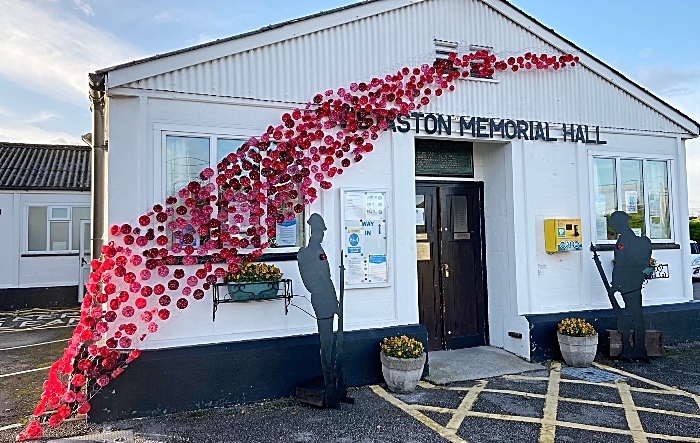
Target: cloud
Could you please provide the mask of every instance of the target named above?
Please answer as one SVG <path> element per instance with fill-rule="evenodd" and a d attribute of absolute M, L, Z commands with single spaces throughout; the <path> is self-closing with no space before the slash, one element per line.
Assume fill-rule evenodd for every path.
<path fill-rule="evenodd" d="M 18 1 L 4 2 L 0 22 L 0 75 L 22 86 L 69 103 L 84 105 L 87 101 L 87 74 L 96 70 L 138 58 L 142 55 L 138 50 L 107 33 L 70 14 L 63 13 L 56 7 L 50 4 L 17 0 Z M 93 10 L 81 0 L 76 0 L 74 4 L 87 14 Z"/>
<path fill-rule="evenodd" d="M 700 70 L 681 71 L 669 65 L 641 66 L 634 73 L 633 78 L 655 94 L 696 121 L 700 121 Z M 690 213 L 700 213 L 700 158 L 700 139 L 686 140 L 686 163 L 688 190 L 688 201 Z"/>
<path fill-rule="evenodd" d="M 84 145 L 80 138 L 64 132 L 51 132 L 32 125 L 16 125 L 6 126 L 0 125 L 0 140 L 7 142 L 36 143 L 57 144 L 77 144 Z"/>
<path fill-rule="evenodd" d="M 200 33 L 199 37 L 198 38 L 198 44 L 206 43 L 214 40 L 214 38 L 204 33 Z"/>
<path fill-rule="evenodd" d="M 73 0 L 76 9 L 77 9 L 89 16 L 94 16 L 94 13 L 91 7 L 86 3 L 81 0 Z"/>
<path fill-rule="evenodd" d="M 669 65 L 658 65 L 656 66 L 642 66 L 635 71 L 634 76 L 640 84 L 657 93 L 668 97 L 688 95 L 697 93 L 700 85 L 700 70 L 680 71 Z"/>
<path fill-rule="evenodd" d="M 44 122 L 52 119 L 59 118 L 58 114 L 48 111 L 42 111 L 37 113 L 22 121 L 23 123 L 30 124 Z"/>

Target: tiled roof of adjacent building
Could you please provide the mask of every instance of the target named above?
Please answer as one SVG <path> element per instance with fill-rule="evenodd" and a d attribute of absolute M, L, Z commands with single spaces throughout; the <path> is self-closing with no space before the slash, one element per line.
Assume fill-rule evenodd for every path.
<path fill-rule="evenodd" d="M 66 145 L 49 145 L 0 142 L 0 189 L 41 190 L 59 190 L 90 191 L 90 156 L 91 148 L 86 146 Z"/>

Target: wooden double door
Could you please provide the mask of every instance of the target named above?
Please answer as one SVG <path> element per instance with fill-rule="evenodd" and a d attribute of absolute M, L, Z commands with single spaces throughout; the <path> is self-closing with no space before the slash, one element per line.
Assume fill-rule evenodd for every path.
<path fill-rule="evenodd" d="M 477 346 L 486 344 L 486 326 L 485 247 L 483 229 L 483 183 L 416 182 L 416 224 L 419 309 L 420 321 L 428 330 L 428 350 L 455 349 Z"/>

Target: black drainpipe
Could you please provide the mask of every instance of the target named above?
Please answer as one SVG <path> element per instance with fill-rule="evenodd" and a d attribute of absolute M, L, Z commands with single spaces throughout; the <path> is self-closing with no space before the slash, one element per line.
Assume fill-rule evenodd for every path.
<path fill-rule="evenodd" d="M 105 139 L 105 74 L 90 73 L 89 78 L 89 91 L 92 115 L 92 148 L 91 163 L 91 201 L 92 215 L 91 220 L 92 236 L 91 258 L 100 258 L 103 244 L 104 244 L 106 204 L 106 161 L 107 145 Z"/>

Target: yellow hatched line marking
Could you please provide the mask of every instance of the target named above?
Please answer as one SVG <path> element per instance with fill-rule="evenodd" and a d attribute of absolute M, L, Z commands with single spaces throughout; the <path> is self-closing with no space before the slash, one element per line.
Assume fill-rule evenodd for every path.
<path fill-rule="evenodd" d="M 472 387 L 464 397 L 457 410 L 446 426 L 446 428 L 457 432 L 461 424 L 473 406 L 478 396 L 483 390 L 488 382 L 484 380 L 480 380 L 476 385 Z"/>
<path fill-rule="evenodd" d="M 557 420 L 557 414 L 561 373 L 560 374 L 561 364 L 557 362 L 552 362 L 550 368 L 550 372 L 547 391 L 545 396 L 545 400 L 542 424 L 540 430 L 539 443 L 554 443 L 556 432 L 556 425 L 552 423 Z"/>
<path fill-rule="evenodd" d="M 451 387 L 434 385 L 422 380 L 418 385 L 425 389 L 436 389 L 466 392 L 465 396 L 457 409 L 415 404 L 406 404 L 378 386 L 370 387 L 377 395 L 401 409 L 452 443 L 467 443 L 455 433 L 467 417 L 540 424 L 540 443 L 554 443 L 557 426 L 575 429 L 621 435 L 630 435 L 635 443 L 646 443 L 649 438 L 690 443 L 700 443 L 700 438 L 694 437 L 649 433 L 644 431 L 638 412 L 641 411 L 695 419 L 700 419 L 700 414 L 693 414 L 676 411 L 635 406 L 631 393 L 632 391 L 691 397 L 699 402 L 699 396 L 613 368 L 597 364 L 595 365 L 627 377 L 633 378 L 663 389 L 632 388 L 623 380 L 618 380 L 614 383 L 597 383 L 580 380 L 561 379 L 561 363 L 552 362 L 549 377 L 533 377 L 513 375 L 502 377 L 510 379 L 549 381 L 546 395 L 520 391 L 486 388 L 488 380 L 481 380 L 471 387 Z M 559 402 L 571 402 L 624 409 L 629 429 L 610 428 L 557 420 L 556 416 Z M 490 392 L 494 393 L 546 399 L 542 418 L 479 412 L 470 410 L 481 392 Z M 563 382 L 611 387 L 617 390 L 623 403 L 613 403 L 575 398 L 559 397 L 559 386 Z M 427 411 L 454 415 L 447 426 L 442 426 L 420 412 Z"/>
<path fill-rule="evenodd" d="M 608 428 L 578 423 L 554 420 L 533 417 L 521 416 L 512 416 L 499 414 L 478 412 L 471 412 L 467 415 L 475 417 L 509 421 L 516 421 L 520 422 L 537 423 L 542 424 L 542 426 L 561 427 L 608 433 L 617 434 L 630 435 L 631 431 L 626 429 Z"/>
<path fill-rule="evenodd" d="M 677 436 L 673 436 L 664 434 L 660 434 L 646 433 L 647 438 L 651 438 L 679 442 L 700 443 L 700 438 L 693 437 Z"/>
<path fill-rule="evenodd" d="M 427 389 L 434 389 L 454 391 L 461 391 L 466 392 L 471 390 L 476 385 L 469 387 L 457 387 L 447 386 L 435 385 L 429 382 L 425 381 L 419 381 L 417 386 Z"/>
<path fill-rule="evenodd" d="M 630 391 L 629 387 L 626 382 L 617 379 L 616 383 L 631 433 L 634 443 L 648 443 L 648 440 L 644 430 Z"/>
<path fill-rule="evenodd" d="M 652 389 L 646 388 L 630 387 L 630 390 L 634 392 L 639 392 L 666 395 L 676 395 L 690 397 L 695 397 L 693 394 L 667 386 L 666 389 Z M 580 384 L 608 387 L 616 390 L 615 384 L 603 382 L 591 382 L 583 380 L 561 379 L 561 383 Z M 549 381 L 548 377 L 536 377 L 513 375 L 505 375 L 504 378 L 520 380 Z M 619 371 L 622 375 L 628 375 L 623 371 Z"/>
<path fill-rule="evenodd" d="M 523 397 L 542 398 L 546 398 L 546 394 L 531 393 L 523 391 L 518 391 L 498 389 L 485 389 L 482 391 L 486 392 L 497 393 L 511 395 L 515 395 Z"/>
<path fill-rule="evenodd" d="M 693 399 L 700 408 L 700 396 L 657 382 L 622 370 L 605 365 L 597 363 L 592 363 L 597 367 L 608 371 L 613 372 L 632 378 L 673 393 L 677 395 L 685 396 Z M 633 389 L 633 390 L 637 391 L 637 389 Z"/>
<path fill-rule="evenodd" d="M 600 432 L 611 434 L 628 435 L 632 435 L 632 431 L 626 429 L 610 428 L 571 422 L 552 420 L 547 420 L 533 417 L 501 415 L 501 414 L 486 413 L 470 411 L 468 414 L 469 417 L 474 417 L 508 421 L 512 421 L 532 423 L 537 423 L 582 430 Z M 700 438 L 680 436 L 674 436 L 662 434 L 645 433 L 646 437 L 651 438 L 676 441 L 695 443 L 700 443 Z"/>
<path fill-rule="evenodd" d="M 453 414 L 457 412 L 457 409 L 446 408 L 442 407 L 433 406 L 417 404 L 410 405 L 418 410 L 422 410 L 440 413 L 449 414 Z"/>
<path fill-rule="evenodd" d="M 415 406 L 407 404 L 391 395 L 378 385 L 371 385 L 370 388 L 379 396 L 391 404 L 402 410 L 444 438 L 453 443 L 468 443 L 458 436 L 456 434 L 454 430 L 449 430 L 423 414 Z"/>
<path fill-rule="evenodd" d="M 623 409 L 626 407 L 621 403 L 613 403 L 602 401 L 565 397 L 559 397 L 559 402 L 564 402 L 577 403 L 598 406 L 603 406 Z M 694 414 L 671 410 L 666 410 L 635 406 L 636 411 L 650 412 L 687 418 L 700 419 L 700 414 Z M 523 397 L 538 398 L 546 398 L 546 395 L 521 391 L 517 391 L 494 389 L 483 389 L 482 392 L 487 392 L 510 395 L 515 395 Z M 631 390 L 629 386 L 626 388 Z"/>

